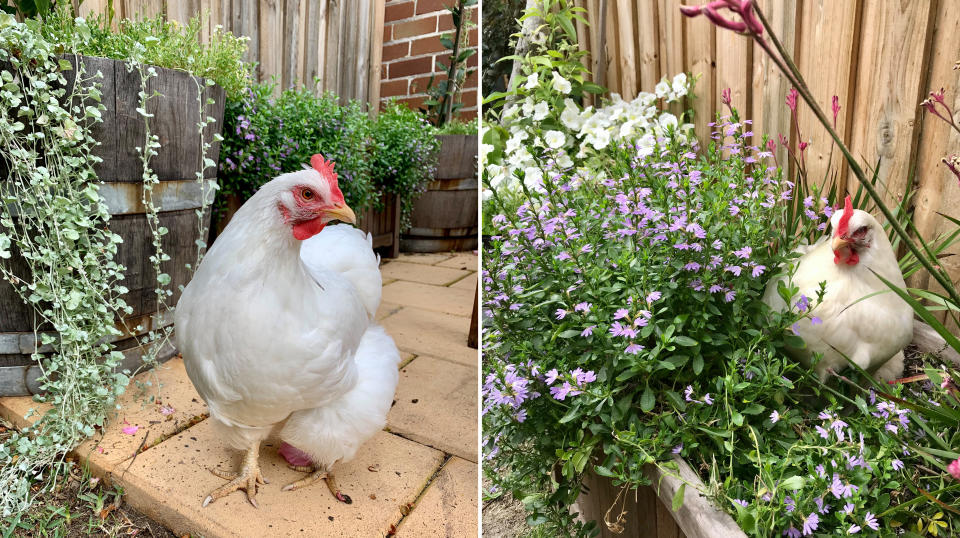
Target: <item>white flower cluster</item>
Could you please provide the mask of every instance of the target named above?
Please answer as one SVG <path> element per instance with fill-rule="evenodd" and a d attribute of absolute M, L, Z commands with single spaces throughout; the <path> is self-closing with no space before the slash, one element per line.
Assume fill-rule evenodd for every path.
<path fill-rule="evenodd" d="M 665 78 L 656 86 L 655 93 L 642 92 L 632 101 L 626 101 L 616 94 L 603 107 L 582 109 L 573 99 L 566 97 L 559 115 L 559 126 L 549 123 L 553 128 L 545 128 L 541 125 L 550 115 L 549 103 L 528 97 L 523 102 L 507 105 L 500 120 L 509 135 L 505 143 L 502 159 L 495 163 L 489 163 L 486 156 L 496 148 L 489 144 L 481 144 L 480 160 L 492 188 L 518 193 L 521 189 L 514 171 L 523 170 L 525 178 L 524 182 L 529 189 L 540 190 L 544 173 L 531 152 L 535 151 L 553 160 L 560 168 L 589 168 L 587 159 L 612 144 L 624 141 L 635 144 L 641 157 L 652 154 L 659 138 L 672 129 L 682 143 L 692 142 L 692 124 L 679 125 L 678 117 L 657 107 L 660 99 L 667 103 L 676 102 L 688 93 L 691 85 L 685 73 L 679 73 L 671 81 Z M 570 82 L 554 71 L 549 88 L 562 95 L 568 95 L 571 89 Z M 536 73 L 527 78 L 524 88 L 532 91 L 541 84 Z M 489 127 L 484 126 L 481 131 L 481 138 Z M 490 192 L 485 190 L 484 199 L 490 198 Z"/>

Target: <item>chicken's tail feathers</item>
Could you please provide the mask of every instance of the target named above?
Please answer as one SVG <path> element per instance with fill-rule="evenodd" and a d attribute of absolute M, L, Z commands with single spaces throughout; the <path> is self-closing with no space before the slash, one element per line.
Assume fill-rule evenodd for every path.
<path fill-rule="evenodd" d="M 347 279 L 354 286 L 371 318 L 375 314 L 381 298 L 382 280 L 379 268 L 379 257 L 372 249 L 372 235 L 347 224 L 339 224 L 324 228 L 322 232 L 304 241 L 301 247 L 300 256 L 306 266 L 311 273 L 323 268 L 337 272 Z"/>

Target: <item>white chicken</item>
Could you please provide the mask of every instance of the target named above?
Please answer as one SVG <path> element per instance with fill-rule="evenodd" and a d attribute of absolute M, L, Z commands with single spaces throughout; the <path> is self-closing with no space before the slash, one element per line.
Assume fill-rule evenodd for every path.
<path fill-rule="evenodd" d="M 903 288 L 905 284 L 891 245 L 880 223 L 867 212 L 853 209 L 848 195 L 843 212 L 837 211 L 831 217 L 831 233 L 810 248 L 799 258 L 792 282 L 799 290 L 802 310 L 809 303 L 809 319 L 801 320 L 793 328 L 806 344 L 806 348 L 795 350 L 798 359 L 806 365 L 811 364 L 814 353 L 823 353 L 815 368 L 821 379 L 825 379 L 830 369 L 837 372 L 848 366 L 844 355 L 883 382 L 902 376 L 904 356 L 902 350 L 911 341 L 913 333 L 913 312 L 910 306 L 878 279 L 874 271 L 893 284 Z M 787 277 L 781 277 L 769 281 L 763 300 L 774 310 L 784 311 L 789 308 L 777 292 L 778 282 Z M 821 282 L 827 282 L 821 304 L 815 305 Z M 875 292 L 883 292 L 861 301 L 857 301 Z"/>
<path fill-rule="evenodd" d="M 355 222 L 355 214 L 345 203 L 332 163 L 314 154 L 310 169 L 281 175 L 265 185 L 241 207 L 208 252 L 178 302 L 175 319 L 176 337 L 189 377 L 209 407 L 210 417 L 232 447 L 247 451 L 239 474 L 213 473 L 230 481 L 207 495 L 202 506 L 242 488 L 253 506 L 258 485 L 266 483 L 258 464 L 260 442 L 277 429 L 283 442 L 279 452 L 293 468 L 312 474 L 283 488 L 290 491 L 324 478 L 332 493 L 342 502 L 351 502 L 337 487 L 329 470 L 335 463 L 351 459 L 361 444 L 384 427 L 398 379 L 399 354 L 391 337 L 372 321 L 380 300 L 382 280 L 369 236 L 345 223 L 324 228 L 332 220 Z"/>

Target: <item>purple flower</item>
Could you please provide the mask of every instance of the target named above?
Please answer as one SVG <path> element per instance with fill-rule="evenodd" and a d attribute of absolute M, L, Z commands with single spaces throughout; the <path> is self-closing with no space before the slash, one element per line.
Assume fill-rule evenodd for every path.
<path fill-rule="evenodd" d="M 765 266 L 761 265 L 757 265 L 753 267 L 752 274 L 753 278 L 756 278 L 760 276 L 766 270 Z"/>
<path fill-rule="evenodd" d="M 662 296 L 661 292 L 657 291 L 654 291 L 649 294 L 646 298 L 647 304 L 652 303 L 660 299 Z"/>
<path fill-rule="evenodd" d="M 596 328 L 596 325 L 592 325 L 587 327 L 581 332 L 581 337 L 587 337 L 591 336 L 594 328 Z"/>
<path fill-rule="evenodd" d="M 854 524 L 847 530 L 848 534 L 857 534 L 861 530 L 860 526 Z"/>
<path fill-rule="evenodd" d="M 898 459 L 894 459 L 891 463 L 892 468 L 895 470 L 901 470 L 904 466 L 903 462 L 902 461 Z"/>
<path fill-rule="evenodd" d="M 725 295 L 724 300 L 729 303 L 735 299 L 736 293 L 734 290 L 729 290 Z"/>
<path fill-rule="evenodd" d="M 575 305 L 574 310 L 578 312 L 588 313 L 592 305 L 586 302 L 582 302 Z"/>
<path fill-rule="evenodd" d="M 852 503 L 848 503 L 844 505 L 843 510 L 846 514 L 852 514 L 853 510 L 855 509 L 855 505 Z"/>
<path fill-rule="evenodd" d="M 770 415 L 770 419 L 772 423 L 776 423 L 780 420 L 780 416 L 778 412 L 779 411 L 774 410 Z"/>
<path fill-rule="evenodd" d="M 815 469 L 819 477 L 824 478 L 826 477 L 825 469 L 823 465 L 822 464 L 818 464 Z"/>
<path fill-rule="evenodd" d="M 729 211 L 731 216 L 735 216 L 739 214 L 740 210 L 738 206 L 731 204 L 729 208 Z"/>
<path fill-rule="evenodd" d="M 733 254 L 738 257 L 744 259 L 749 259 L 752 253 L 752 247 L 746 246 L 741 249 L 734 251 Z"/>
<path fill-rule="evenodd" d="M 692 399 L 691 396 L 693 392 L 693 387 L 690 385 L 688 385 L 685 390 L 684 394 L 686 402 L 698 402 L 699 404 L 698 400 Z"/>
<path fill-rule="evenodd" d="M 568 312 L 564 309 L 557 309 L 555 313 L 555 315 L 557 320 L 561 320 L 565 318 Z"/>
<path fill-rule="evenodd" d="M 801 532 L 792 526 L 788 529 L 782 532 L 782 536 L 786 536 L 789 538 L 801 538 Z"/>
<path fill-rule="evenodd" d="M 683 443 L 680 443 L 680 444 L 673 448 L 672 451 L 673 454 L 680 454 L 683 448 Z"/>
<path fill-rule="evenodd" d="M 803 534 L 804 536 L 812 534 L 817 528 L 819 523 L 819 519 L 818 515 L 814 512 L 809 515 L 804 521 L 803 528 Z"/>
<path fill-rule="evenodd" d="M 630 343 L 624 351 L 624 353 L 636 355 L 645 348 L 643 346 L 635 343 Z"/>
<path fill-rule="evenodd" d="M 797 301 L 796 306 L 799 312 L 804 312 L 808 309 L 809 305 L 809 301 L 806 295 L 801 294 L 800 299 Z"/>
<path fill-rule="evenodd" d="M 559 374 L 557 369 L 554 368 L 546 373 L 545 381 L 547 385 L 551 385 L 557 378 Z"/>
<path fill-rule="evenodd" d="M 591 370 L 586 372 L 582 372 L 575 374 L 576 379 L 579 386 L 583 386 L 585 384 L 590 383 L 596 380 L 596 374 Z M 576 370 L 580 370 L 579 368 Z"/>
<path fill-rule="evenodd" d="M 831 508 L 831 505 L 825 504 L 822 497 L 816 497 L 814 500 L 818 508 L 818 512 L 821 514 L 828 514 Z"/>
<path fill-rule="evenodd" d="M 554 399 L 562 401 L 573 391 L 573 387 L 568 381 L 564 381 L 563 385 L 559 386 L 551 387 L 550 392 Z"/>
<path fill-rule="evenodd" d="M 709 289 L 710 294 L 717 293 L 723 291 L 723 287 L 717 284 L 713 284 Z"/>
<path fill-rule="evenodd" d="M 516 416 L 516 420 L 521 423 L 524 422 L 527 416 L 527 412 L 525 409 L 521 409 L 517 414 Z"/>
<path fill-rule="evenodd" d="M 523 305 L 522 303 L 514 303 L 509 306 L 509 310 L 516 311 L 520 309 Z"/>
<path fill-rule="evenodd" d="M 734 499 L 733 502 L 734 503 L 744 507 L 748 507 L 749 505 L 749 503 L 741 499 Z"/>
<path fill-rule="evenodd" d="M 742 267 L 737 265 L 732 265 L 730 266 L 725 266 L 724 270 L 732 273 L 736 276 L 740 276 L 742 269 Z"/>
<path fill-rule="evenodd" d="M 795 500 L 789 496 L 785 496 L 784 502 L 787 513 L 791 513 L 795 510 L 796 506 Z"/>
<path fill-rule="evenodd" d="M 684 268 L 684 270 L 695 272 L 700 270 L 701 266 L 699 263 L 695 262 L 691 262 L 686 264 L 683 268 Z"/>
<path fill-rule="evenodd" d="M 714 402 L 711 397 L 709 393 L 706 393 L 704 397 L 704 402 L 708 405 L 712 405 Z"/>
<path fill-rule="evenodd" d="M 875 516 L 871 512 L 867 512 L 866 516 L 864 521 L 865 525 L 873 530 L 879 530 L 879 525 L 877 520 Z"/>
<path fill-rule="evenodd" d="M 615 312 L 614 317 L 615 320 L 623 319 L 629 316 L 629 312 L 628 310 L 624 308 L 620 308 Z"/>
<path fill-rule="evenodd" d="M 557 255 L 556 258 L 558 260 L 565 260 L 570 259 L 572 258 L 570 254 L 565 251 L 564 251 Z"/>
<path fill-rule="evenodd" d="M 815 316 L 810 319 L 812 325 L 818 325 L 822 324 L 822 320 L 818 317 Z"/>

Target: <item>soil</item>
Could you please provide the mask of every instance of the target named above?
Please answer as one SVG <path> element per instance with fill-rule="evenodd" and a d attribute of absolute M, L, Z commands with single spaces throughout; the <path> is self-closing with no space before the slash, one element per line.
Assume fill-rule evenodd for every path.
<path fill-rule="evenodd" d="M 482 509 L 482 537 L 487 538 L 520 538 L 530 534 L 530 529 L 526 523 L 526 514 L 522 504 L 506 492 L 498 498 L 484 502 Z M 491 484 L 485 477 L 483 483 L 483 490 L 487 491 Z"/>

